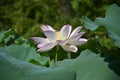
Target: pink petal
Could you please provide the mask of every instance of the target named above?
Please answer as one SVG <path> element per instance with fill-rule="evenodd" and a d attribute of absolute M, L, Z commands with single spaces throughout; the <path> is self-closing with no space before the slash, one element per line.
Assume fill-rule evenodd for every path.
<path fill-rule="evenodd" d="M 71 52 L 72 52 L 76 53 L 78 50 L 78 48 L 76 46 L 72 45 L 65 45 L 61 47 L 66 51 Z"/>
<path fill-rule="evenodd" d="M 83 38 L 79 38 L 81 39 L 74 41 L 68 44 L 79 46 L 85 44 L 88 40 Z"/>
<path fill-rule="evenodd" d="M 86 43 L 88 40 L 84 38 L 80 38 L 79 41 L 80 46 L 81 45 Z"/>
<path fill-rule="evenodd" d="M 46 45 L 48 43 L 40 43 L 36 46 L 39 48 L 40 48 Z"/>
<path fill-rule="evenodd" d="M 49 30 L 55 31 L 51 26 L 47 25 L 45 26 L 47 26 Z"/>
<path fill-rule="evenodd" d="M 51 26 L 47 25 L 41 25 L 41 27 L 39 27 L 43 30 L 42 31 L 50 30 L 51 31 L 55 31 Z"/>
<path fill-rule="evenodd" d="M 47 31 L 43 31 L 43 32 L 48 39 L 51 40 L 56 40 L 57 38 L 57 36 L 55 32 L 50 30 L 45 30 Z"/>
<path fill-rule="evenodd" d="M 48 27 L 46 25 L 42 25 L 39 27 L 43 30 L 41 31 L 48 30 Z"/>
<path fill-rule="evenodd" d="M 78 26 L 80 27 L 75 28 L 71 34 L 70 37 L 74 36 L 74 35 L 78 34 L 82 27 L 83 26 Z"/>
<path fill-rule="evenodd" d="M 30 39 L 34 40 L 34 41 L 36 44 L 45 42 L 49 42 L 49 40 L 45 38 L 37 37 L 33 37 Z"/>
<path fill-rule="evenodd" d="M 69 43 L 73 42 L 79 39 L 80 39 L 80 37 L 86 32 L 81 32 L 69 38 Z"/>
<path fill-rule="evenodd" d="M 66 45 L 68 42 L 68 40 L 57 40 L 57 43 L 60 45 Z"/>
<path fill-rule="evenodd" d="M 41 46 L 37 51 L 40 52 L 48 51 L 55 47 L 56 44 L 54 43 L 46 43 L 46 44 Z"/>
<path fill-rule="evenodd" d="M 64 38 L 68 38 L 71 32 L 72 27 L 70 26 L 72 25 L 65 25 L 61 28 L 60 33 L 61 37 Z"/>

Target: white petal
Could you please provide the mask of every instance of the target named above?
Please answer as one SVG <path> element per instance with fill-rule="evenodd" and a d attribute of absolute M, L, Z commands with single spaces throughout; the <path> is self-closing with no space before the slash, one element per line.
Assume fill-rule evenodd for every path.
<path fill-rule="evenodd" d="M 72 43 L 77 40 L 81 38 L 80 37 L 86 32 L 81 32 L 69 38 L 69 42 L 67 43 Z"/>
<path fill-rule="evenodd" d="M 44 31 L 48 30 L 55 31 L 51 26 L 47 25 L 41 25 L 41 27 L 39 27 L 43 30 L 41 31 Z"/>
<path fill-rule="evenodd" d="M 37 43 L 36 44 L 45 42 L 49 42 L 49 40 L 47 38 L 35 37 L 30 38 L 35 41 L 33 42 Z"/>
<path fill-rule="evenodd" d="M 37 51 L 40 52 L 48 51 L 55 47 L 56 44 L 51 42 L 52 43 L 47 43 L 39 48 Z"/>
<path fill-rule="evenodd" d="M 78 50 L 78 48 L 76 46 L 72 45 L 65 45 L 61 47 L 66 51 L 71 52 L 72 52 L 76 53 Z"/>
<path fill-rule="evenodd" d="M 88 40 L 83 38 L 80 38 L 80 39 L 70 43 L 68 44 L 79 46 L 86 43 Z"/>
<path fill-rule="evenodd" d="M 61 28 L 60 33 L 61 37 L 64 39 L 68 38 L 71 32 L 72 27 L 70 26 L 72 25 L 65 25 Z"/>
<path fill-rule="evenodd" d="M 66 45 L 68 42 L 68 40 L 57 40 L 57 43 L 60 45 Z"/>
<path fill-rule="evenodd" d="M 56 40 L 57 38 L 57 36 L 55 32 L 50 30 L 45 30 L 47 31 L 43 31 L 43 32 L 48 39 L 51 40 Z"/>
<path fill-rule="evenodd" d="M 75 28 L 71 34 L 70 37 L 74 36 L 74 35 L 78 34 L 82 27 L 83 26 L 78 26 L 80 27 Z"/>
<path fill-rule="evenodd" d="M 79 45 L 85 44 L 88 40 L 84 38 L 80 38 L 79 41 Z"/>
<path fill-rule="evenodd" d="M 42 30 L 43 31 L 48 30 L 48 27 L 45 25 L 41 25 L 40 27 Z"/>
<path fill-rule="evenodd" d="M 47 26 L 49 30 L 56 31 L 49 25 L 45 25 Z"/>
<path fill-rule="evenodd" d="M 46 45 L 48 43 L 40 43 L 36 46 L 39 48 L 40 48 Z"/>

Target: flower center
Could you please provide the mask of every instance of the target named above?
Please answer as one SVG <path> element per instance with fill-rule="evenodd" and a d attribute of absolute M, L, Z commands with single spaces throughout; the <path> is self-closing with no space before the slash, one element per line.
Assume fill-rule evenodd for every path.
<path fill-rule="evenodd" d="M 56 32 L 57 36 L 57 40 L 62 40 L 62 38 L 60 34 L 60 31 Z"/>

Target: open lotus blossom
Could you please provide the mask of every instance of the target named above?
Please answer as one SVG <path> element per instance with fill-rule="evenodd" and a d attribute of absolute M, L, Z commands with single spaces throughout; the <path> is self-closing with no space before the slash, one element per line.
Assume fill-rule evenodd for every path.
<path fill-rule="evenodd" d="M 38 49 L 37 51 L 40 52 L 48 51 L 55 47 L 56 45 L 60 45 L 65 51 L 72 52 L 76 53 L 78 50 L 77 46 L 81 45 L 87 42 L 87 39 L 83 38 L 80 37 L 86 32 L 80 32 L 80 31 L 82 27 L 80 26 L 74 29 L 73 32 L 71 32 L 72 28 L 72 26 L 70 25 L 64 25 L 61 29 L 60 31 L 57 31 L 50 26 L 48 25 L 41 25 L 41 27 L 40 27 L 45 35 L 46 37 L 47 38 L 37 37 L 32 37 L 32 38 L 37 45 Z"/>

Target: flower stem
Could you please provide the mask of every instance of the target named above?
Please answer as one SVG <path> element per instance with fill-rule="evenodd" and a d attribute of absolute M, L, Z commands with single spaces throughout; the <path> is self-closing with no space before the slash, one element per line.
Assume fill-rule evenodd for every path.
<path fill-rule="evenodd" d="M 71 54 L 70 51 L 67 55 L 70 60 L 71 58 Z"/>
<path fill-rule="evenodd" d="M 59 45 L 57 45 L 56 49 L 55 60 L 56 62 L 58 59 L 58 55 Z"/>

